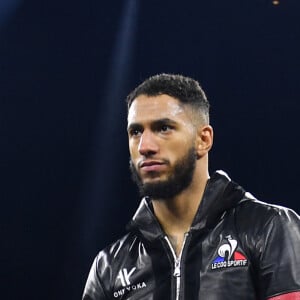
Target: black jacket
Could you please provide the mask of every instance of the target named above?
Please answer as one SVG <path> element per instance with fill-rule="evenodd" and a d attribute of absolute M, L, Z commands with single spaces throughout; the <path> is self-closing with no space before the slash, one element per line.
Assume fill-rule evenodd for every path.
<path fill-rule="evenodd" d="M 230 300 L 237 299 L 241 300 L 266 299 L 282 294 L 300 291 L 300 220 L 298 215 L 289 209 L 260 202 L 229 179 L 225 173 L 220 171 L 215 173 L 208 182 L 201 203 L 190 230 L 187 234 L 182 253 L 180 258 L 176 258 L 168 240 L 153 213 L 151 201 L 147 199 L 143 199 L 135 215 L 129 225 L 129 233 L 121 239 L 99 253 L 92 266 L 86 285 L 83 300 L 123 299 L 138 300 L 195 300 L 199 299 L 212 300 Z"/>

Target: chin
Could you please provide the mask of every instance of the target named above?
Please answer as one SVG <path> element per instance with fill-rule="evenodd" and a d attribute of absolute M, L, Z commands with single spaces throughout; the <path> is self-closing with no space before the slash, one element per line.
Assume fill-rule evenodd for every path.
<path fill-rule="evenodd" d="M 167 178 L 163 178 L 159 175 L 155 174 L 155 176 L 153 173 L 153 177 L 151 176 L 146 177 L 148 178 L 143 179 L 142 183 L 145 184 L 159 183 L 163 183 L 168 181 L 168 179 Z"/>

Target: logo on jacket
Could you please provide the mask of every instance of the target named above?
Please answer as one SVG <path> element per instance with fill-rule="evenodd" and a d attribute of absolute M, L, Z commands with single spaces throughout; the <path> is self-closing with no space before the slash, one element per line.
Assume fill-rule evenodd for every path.
<path fill-rule="evenodd" d="M 130 277 L 131 279 L 132 274 L 136 271 L 136 267 L 133 267 L 129 272 L 127 268 L 124 268 L 120 270 L 116 279 L 120 282 L 122 287 L 117 290 L 115 290 L 113 294 L 115 299 L 116 298 L 123 296 L 128 293 L 132 292 L 136 292 L 134 291 L 142 289 L 148 286 L 146 284 L 144 281 L 135 283 L 132 283 Z"/>
<path fill-rule="evenodd" d="M 117 279 L 120 279 L 122 286 L 124 287 L 131 284 L 130 281 L 130 277 L 136 269 L 136 267 L 132 268 L 128 273 L 128 270 L 125 268 L 121 269 L 118 274 Z"/>
<path fill-rule="evenodd" d="M 219 247 L 218 252 L 218 257 L 214 259 L 211 265 L 212 270 L 228 268 L 235 267 L 240 267 L 247 266 L 248 262 L 247 258 L 240 252 L 236 251 L 237 247 L 237 241 L 234 239 L 229 235 L 230 236 L 226 236 L 227 242 L 227 243 Z"/>

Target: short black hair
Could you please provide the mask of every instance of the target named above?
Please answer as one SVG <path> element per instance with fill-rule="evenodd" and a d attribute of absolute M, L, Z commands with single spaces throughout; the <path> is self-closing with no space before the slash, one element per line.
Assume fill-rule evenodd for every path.
<path fill-rule="evenodd" d="M 150 77 L 143 82 L 138 86 L 128 95 L 126 100 L 127 104 L 128 110 L 133 102 L 137 97 L 141 95 L 152 96 L 157 96 L 163 94 L 165 94 L 177 99 L 182 103 L 191 106 L 195 111 L 200 111 L 205 121 L 205 122 L 209 123 L 209 110 L 210 106 L 205 94 L 203 90 L 199 84 L 199 82 L 189 77 L 177 74 L 170 74 L 162 73 Z"/>

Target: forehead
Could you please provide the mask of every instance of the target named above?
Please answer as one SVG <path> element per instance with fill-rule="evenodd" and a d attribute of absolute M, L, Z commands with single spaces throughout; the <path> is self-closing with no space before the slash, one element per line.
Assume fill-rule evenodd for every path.
<path fill-rule="evenodd" d="M 179 119 L 187 119 L 187 112 L 184 106 L 179 100 L 168 95 L 162 94 L 163 95 L 153 96 L 140 95 L 133 101 L 128 113 L 128 124 L 145 122 L 153 120 L 169 118 L 174 120 Z"/>

